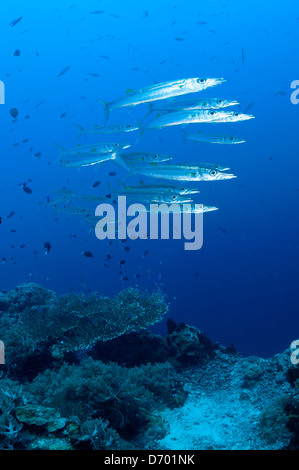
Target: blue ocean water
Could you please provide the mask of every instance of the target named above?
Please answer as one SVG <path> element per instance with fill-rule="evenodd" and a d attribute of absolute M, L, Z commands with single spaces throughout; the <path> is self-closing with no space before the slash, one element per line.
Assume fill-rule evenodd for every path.
<path fill-rule="evenodd" d="M 102 295 L 113 296 L 125 287 L 138 285 L 141 289 L 152 291 L 158 286 L 166 293 L 171 306 L 167 317 L 197 326 L 213 340 L 228 346 L 232 341 L 240 352 L 268 357 L 287 348 L 298 330 L 298 203 L 299 199 L 297 141 L 298 106 L 291 104 L 291 82 L 299 78 L 297 65 L 299 14 L 297 2 L 219 1 L 200 2 L 193 0 L 112 1 L 76 0 L 44 2 L 15 0 L 1 7 L 0 30 L 1 79 L 5 85 L 5 105 L 0 106 L 1 132 L 0 226 L 1 242 L 0 287 L 8 290 L 23 282 L 36 282 L 58 293 L 98 290 Z M 57 166 L 59 151 L 54 143 L 68 147 L 100 140 L 97 136 L 79 137 L 74 122 L 87 128 L 96 124 L 103 125 L 104 110 L 97 100 L 111 101 L 127 91 L 156 83 L 188 77 L 224 77 L 228 83 L 202 92 L 200 96 L 235 99 L 240 102 L 239 110 L 254 114 L 254 120 L 231 124 L 189 126 L 188 131 L 230 133 L 246 140 L 245 145 L 221 145 L 184 143 L 182 130 L 178 127 L 146 132 L 134 149 L 175 155 L 174 162 L 211 162 L 230 167 L 239 178 L 233 180 L 197 183 L 200 190 L 199 203 L 218 206 L 220 211 L 204 214 L 204 244 L 199 251 L 184 251 L 183 240 L 148 240 L 126 241 L 131 250 L 125 252 L 122 242 L 99 241 L 80 218 L 61 215 L 46 204 L 53 191 L 66 187 L 82 194 L 108 194 L 107 182 L 117 186 L 116 178 L 124 178 L 126 172 L 110 163 L 78 170 Z M 132 109 L 112 110 L 108 124 L 129 123 L 142 119 L 148 110 L 145 104 Z M 126 282 L 120 273 L 119 261 L 126 259 Z M 164 333 L 166 329 L 164 320 L 152 330 Z M 13 107 L 19 111 L 16 119 L 9 113 Z M 31 194 L 25 193 L 22 184 L 33 189 Z M 47 241 L 52 247 L 48 255 L 44 246 Z M 85 251 L 92 251 L 92 259 L 81 254 Z M 90 188 L 98 179 L 101 184 L 96 188 Z M 109 142 L 109 135 L 100 138 Z M 119 141 L 124 137 L 112 136 Z M 112 258 L 105 262 L 108 253 Z"/>

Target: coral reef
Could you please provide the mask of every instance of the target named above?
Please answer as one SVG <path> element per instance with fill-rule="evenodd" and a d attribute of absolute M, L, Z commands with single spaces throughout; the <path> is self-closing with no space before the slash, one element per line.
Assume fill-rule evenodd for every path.
<path fill-rule="evenodd" d="M 107 341 L 129 332 L 144 329 L 161 320 L 168 310 L 168 306 L 163 295 L 159 292 L 145 294 L 131 288 L 120 292 L 116 298 L 112 299 L 93 294 L 87 297 L 82 295 L 71 294 L 60 297 L 36 284 L 25 284 L 7 293 L 2 293 L 0 305 L 4 305 L 4 310 L 0 311 L 0 336 L 6 347 L 6 363 L 19 377 L 24 373 L 26 378 L 34 378 L 34 370 L 38 371 L 51 367 L 53 363 L 64 359 L 64 353 L 89 348 L 98 341 Z"/>
<path fill-rule="evenodd" d="M 167 320 L 168 333 L 165 338 L 145 329 L 163 317 L 168 308 L 162 293 L 144 294 L 134 289 L 123 291 L 114 300 L 97 296 L 68 295 L 60 297 L 38 285 L 27 284 L 0 294 L 0 338 L 5 342 L 6 364 L 0 366 L 0 449 L 66 450 L 71 449 L 114 450 L 149 449 L 299 449 L 299 370 L 297 365 L 292 364 L 290 348 L 272 358 L 242 357 L 232 345 L 225 347 L 212 341 L 202 332 L 192 326 Z"/>

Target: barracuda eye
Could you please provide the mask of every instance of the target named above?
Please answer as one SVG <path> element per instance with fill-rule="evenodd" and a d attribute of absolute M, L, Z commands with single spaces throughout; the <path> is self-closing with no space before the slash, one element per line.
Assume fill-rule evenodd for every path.
<path fill-rule="evenodd" d="M 158 155 L 156 154 L 152 156 L 154 157 L 152 158 L 157 159 L 158 157 Z"/>
<path fill-rule="evenodd" d="M 210 114 L 210 115 L 214 115 L 215 113 L 215 111 L 211 111 Z"/>
<path fill-rule="evenodd" d="M 216 176 L 217 172 L 217 171 L 213 169 L 214 170 L 210 170 L 209 174 L 212 176 Z"/>
<path fill-rule="evenodd" d="M 176 197 L 178 196 L 174 195 L 170 197 L 173 199 L 171 200 L 176 200 L 178 198 Z"/>
<path fill-rule="evenodd" d="M 216 102 L 218 102 L 218 104 L 222 104 L 223 102 L 224 101 L 220 99 Z"/>
<path fill-rule="evenodd" d="M 198 79 L 197 82 L 198 83 L 204 83 L 205 81 L 205 79 L 201 78 L 202 79 Z"/>
<path fill-rule="evenodd" d="M 235 113 L 234 116 L 237 117 L 239 116 L 239 113 Z"/>
<path fill-rule="evenodd" d="M 232 137 L 230 137 L 230 141 L 233 141 L 235 139 Z"/>

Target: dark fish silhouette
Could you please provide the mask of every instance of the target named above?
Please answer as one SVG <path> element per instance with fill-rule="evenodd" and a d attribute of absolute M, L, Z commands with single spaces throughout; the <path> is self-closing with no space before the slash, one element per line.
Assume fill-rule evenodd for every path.
<path fill-rule="evenodd" d="M 10 23 L 10 26 L 13 27 L 17 24 L 22 20 L 22 16 L 14 20 Z"/>

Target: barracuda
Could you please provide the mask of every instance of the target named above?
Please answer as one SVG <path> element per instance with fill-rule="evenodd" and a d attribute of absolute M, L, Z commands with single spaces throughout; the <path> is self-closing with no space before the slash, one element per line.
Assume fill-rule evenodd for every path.
<path fill-rule="evenodd" d="M 183 110 L 191 110 L 214 109 L 218 109 L 233 106 L 239 105 L 238 101 L 232 100 L 223 99 L 215 98 L 205 98 L 201 99 L 169 99 L 163 102 L 159 102 L 154 104 L 149 103 L 149 110 L 147 116 L 153 112 L 165 112 Z"/>
<path fill-rule="evenodd" d="M 164 127 L 172 126 L 176 125 L 202 123 L 210 123 L 233 122 L 242 121 L 254 118 L 254 116 L 239 113 L 213 110 L 198 110 L 198 111 L 183 110 L 181 111 L 173 112 L 157 117 L 144 126 L 143 131 L 149 129 L 160 129 Z"/>
<path fill-rule="evenodd" d="M 221 84 L 226 81 L 222 78 L 187 78 L 189 79 L 184 79 L 159 83 L 136 90 L 131 90 L 125 95 L 111 102 L 107 103 L 101 100 L 97 100 L 104 106 L 105 114 L 105 123 L 108 121 L 109 114 L 112 109 L 130 106 L 135 106 L 140 104 L 187 94 L 201 91 L 207 88 Z"/>
<path fill-rule="evenodd" d="M 189 166 L 183 165 L 159 165 L 153 164 L 148 167 L 134 168 L 135 173 L 151 177 L 179 181 L 212 181 L 236 178 L 234 174 L 223 173 L 230 168 L 224 168 L 218 165 L 206 164 L 202 164 Z"/>
<path fill-rule="evenodd" d="M 77 124 L 73 124 L 79 131 L 78 137 L 79 136 L 87 134 L 92 134 L 96 135 L 100 134 L 121 133 L 126 133 L 134 131 L 139 130 L 139 125 L 128 124 L 126 125 L 119 125 L 107 126 L 103 127 L 95 125 L 93 128 L 87 129 L 84 128 Z"/>
<path fill-rule="evenodd" d="M 183 130 L 185 138 L 185 140 L 189 140 L 191 141 L 204 143 L 225 144 L 238 144 L 243 143 L 246 141 L 239 138 L 232 136 L 228 135 L 216 134 L 205 134 L 201 132 L 199 132 L 195 134 L 188 134 Z"/>

